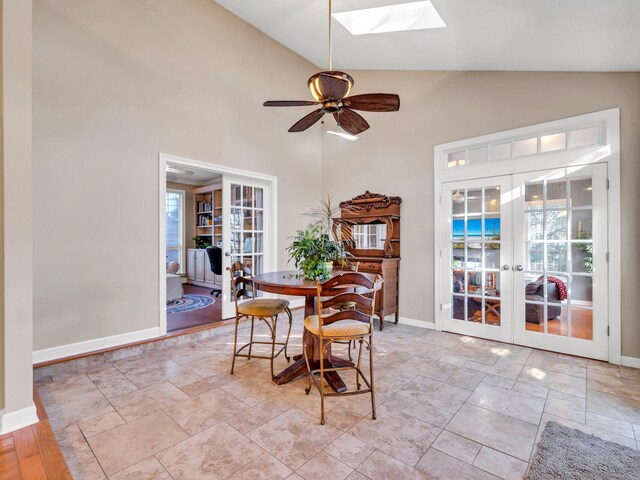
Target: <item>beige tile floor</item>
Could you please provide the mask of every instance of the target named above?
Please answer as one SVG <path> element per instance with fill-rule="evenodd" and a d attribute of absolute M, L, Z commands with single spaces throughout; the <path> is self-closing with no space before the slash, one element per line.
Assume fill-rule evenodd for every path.
<path fill-rule="evenodd" d="M 304 395 L 304 378 L 283 386 L 272 384 L 267 360 L 240 360 L 235 375 L 229 375 L 232 336 L 227 328 L 214 336 L 184 343 L 156 344 L 125 359 L 124 353 L 36 370 L 39 391 L 68 465 L 77 479 L 300 479 L 514 479 L 523 477 L 544 424 L 550 419 L 635 449 L 640 441 L 640 371 L 527 348 L 389 323 L 383 332 L 374 333 L 378 419 L 371 420 L 369 396 L 327 399 L 327 425 L 319 425 L 319 395 Z M 296 312 L 289 353 L 300 353 L 301 311 Z M 276 370 L 283 369 L 287 361 L 279 357 Z"/>

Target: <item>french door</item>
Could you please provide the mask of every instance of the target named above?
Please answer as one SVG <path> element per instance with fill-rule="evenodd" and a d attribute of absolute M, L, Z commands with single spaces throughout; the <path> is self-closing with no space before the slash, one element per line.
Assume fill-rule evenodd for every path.
<path fill-rule="evenodd" d="M 444 330 L 571 354 L 606 360 L 608 356 L 607 311 L 608 302 L 606 252 L 607 211 L 606 164 L 592 164 L 461 182 L 443 184 L 442 218 L 448 223 L 443 229 L 441 269 L 443 273 L 441 298 L 449 300 L 443 303 L 441 323 Z"/>
<path fill-rule="evenodd" d="M 270 227 L 271 223 L 271 198 L 270 183 L 243 177 L 223 175 L 223 224 L 222 233 L 223 265 L 225 269 L 235 262 L 239 261 L 250 267 L 254 275 L 270 271 L 271 267 L 270 245 L 271 237 Z M 232 318 L 235 314 L 230 278 L 228 272 L 224 270 L 222 286 L 222 310 L 223 318 Z"/>
<path fill-rule="evenodd" d="M 512 325 L 510 317 L 505 318 L 504 312 L 512 309 L 512 283 L 508 269 L 512 262 L 511 216 L 511 179 L 508 175 L 486 179 L 443 184 L 443 217 L 448 225 L 442 227 L 442 297 L 442 326 L 444 330 L 507 342 L 512 340 Z"/>

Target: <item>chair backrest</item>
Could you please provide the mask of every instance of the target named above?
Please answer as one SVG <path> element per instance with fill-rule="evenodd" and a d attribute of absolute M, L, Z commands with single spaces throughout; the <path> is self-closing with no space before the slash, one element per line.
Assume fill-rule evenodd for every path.
<path fill-rule="evenodd" d="M 230 272 L 231 284 L 234 300 L 237 308 L 238 301 L 244 298 L 247 299 L 251 299 L 255 298 L 255 290 L 250 267 L 240 262 L 234 262 L 231 266 L 226 269 Z"/>
<path fill-rule="evenodd" d="M 222 249 L 218 247 L 212 246 L 208 246 L 210 247 L 206 247 L 206 252 L 208 256 L 210 264 L 210 268 L 213 273 L 217 275 L 222 275 Z"/>
<path fill-rule="evenodd" d="M 381 288 L 383 280 L 379 274 L 373 280 L 365 274 L 354 272 L 348 272 L 337 275 L 322 283 L 316 279 L 318 300 L 318 313 L 339 303 L 350 302 L 357 304 L 355 309 L 342 310 L 325 317 L 320 316 L 320 326 L 328 325 L 340 320 L 355 320 L 371 325 L 374 313 L 376 293 Z M 346 291 L 327 298 L 327 292 L 337 289 Z"/>

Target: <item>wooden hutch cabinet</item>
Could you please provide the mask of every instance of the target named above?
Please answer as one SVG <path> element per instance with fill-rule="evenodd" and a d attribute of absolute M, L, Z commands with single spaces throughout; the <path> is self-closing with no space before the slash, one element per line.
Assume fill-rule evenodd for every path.
<path fill-rule="evenodd" d="M 375 306 L 375 313 L 380 319 L 380 330 L 384 329 L 384 316 L 395 314 L 395 324 L 398 320 L 399 266 L 400 262 L 400 206 L 402 201 L 401 197 L 381 195 L 367 191 L 365 193 L 345 202 L 340 203 L 341 217 L 334 219 L 334 228 L 339 229 L 339 234 L 346 242 L 346 250 L 351 254 L 349 260 L 353 263 L 357 263 L 360 272 L 380 274 L 384 280 L 381 291 L 377 295 Z"/>

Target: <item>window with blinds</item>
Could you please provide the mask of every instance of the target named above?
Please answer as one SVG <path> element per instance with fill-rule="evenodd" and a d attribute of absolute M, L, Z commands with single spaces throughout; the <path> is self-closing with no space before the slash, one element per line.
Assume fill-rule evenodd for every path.
<path fill-rule="evenodd" d="M 167 190 L 166 195 L 166 262 L 177 261 L 181 267 L 178 273 L 182 273 L 186 268 L 184 260 L 185 256 L 184 240 L 185 236 L 184 227 L 184 201 L 185 195 L 183 191 L 171 190 Z"/>

